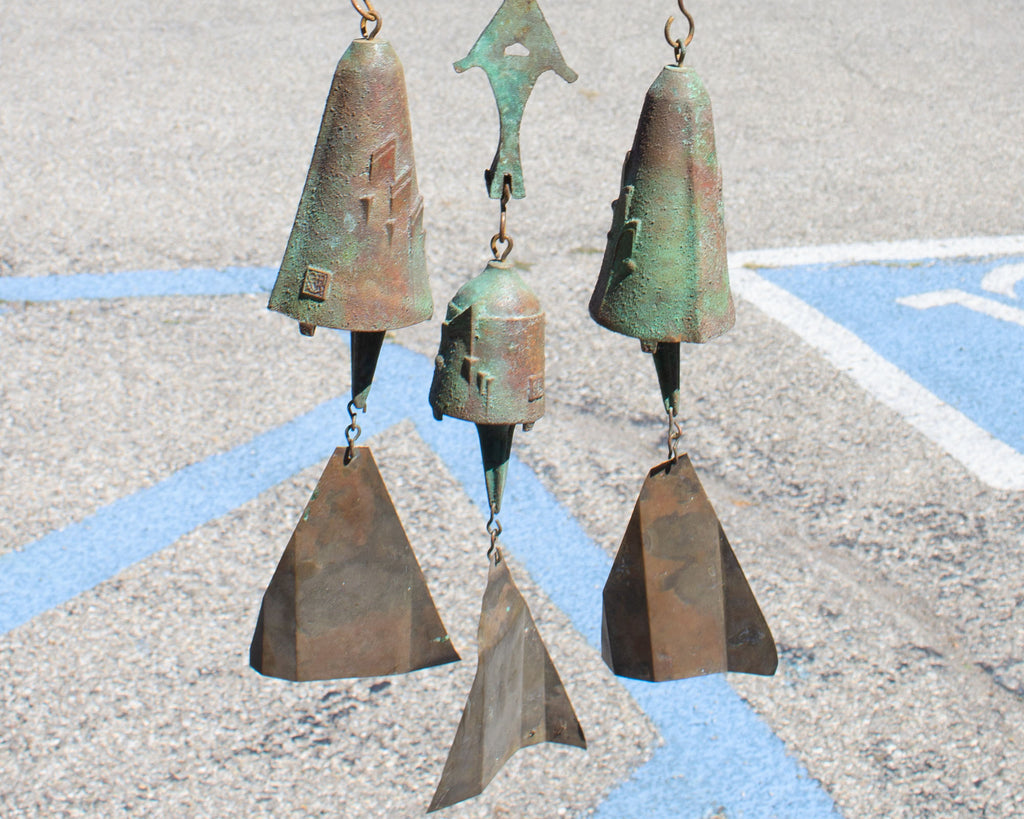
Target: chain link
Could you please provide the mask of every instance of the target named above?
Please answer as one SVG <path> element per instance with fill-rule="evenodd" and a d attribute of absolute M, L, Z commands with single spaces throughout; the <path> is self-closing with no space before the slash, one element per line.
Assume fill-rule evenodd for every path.
<path fill-rule="evenodd" d="M 486 525 L 486 530 L 490 537 L 490 546 L 487 552 L 487 556 L 490 560 L 493 557 L 496 566 L 501 561 L 501 555 L 500 551 L 497 547 L 497 541 L 503 530 L 502 525 L 496 516 L 496 512 L 492 506 L 490 517 Z"/>
<path fill-rule="evenodd" d="M 353 7 L 361 15 L 360 26 L 361 33 L 364 39 L 373 39 L 378 35 L 382 27 L 382 17 L 376 10 L 370 0 L 362 0 L 366 6 L 366 11 L 361 7 L 358 0 L 350 0 Z M 369 30 L 368 23 L 375 23 L 372 33 Z"/>
<path fill-rule="evenodd" d="M 665 38 L 669 45 L 673 47 L 677 64 L 680 68 L 685 60 L 686 49 L 692 41 L 695 29 L 695 24 L 692 15 L 685 9 L 683 0 L 678 0 L 678 5 L 680 10 L 687 20 L 689 25 L 688 33 L 684 41 L 673 37 L 671 33 L 671 27 L 675 19 L 674 15 L 669 17 L 664 30 Z"/>
<path fill-rule="evenodd" d="M 353 451 L 354 445 L 361 435 L 361 429 L 356 422 L 356 418 L 358 410 L 354 400 L 350 400 L 347 406 L 347 410 L 350 417 L 350 422 L 345 431 L 345 436 L 347 443 L 347 447 L 345 455 L 345 462 L 347 463 L 351 461 L 353 457 Z"/>
<path fill-rule="evenodd" d="M 674 463 L 678 460 L 678 442 L 682 436 L 682 429 L 675 416 L 670 412 L 668 412 L 668 432 L 667 436 L 668 454 L 669 459 Z"/>
<path fill-rule="evenodd" d="M 507 207 L 512 195 L 512 177 L 507 173 L 504 177 L 500 209 L 499 231 L 491 238 L 490 245 L 495 261 L 506 261 L 514 246 L 514 242 L 507 232 Z M 505 249 L 499 253 L 499 244 L 505 244 Z"/>

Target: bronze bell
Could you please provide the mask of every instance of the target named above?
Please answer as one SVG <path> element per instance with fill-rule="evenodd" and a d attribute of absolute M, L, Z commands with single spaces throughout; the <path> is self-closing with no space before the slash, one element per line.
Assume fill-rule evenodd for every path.
<path fill-rule="evenodd" d="M 648 91 L 632 147 L 624 162 L 620 196 L 613 206 L 613 220 L 599 278 L 590 303 L 590 313 L 598 323 L 614 331 L 640 339 L 650 349 L 660 342 L 705 342 L 727 331 L 734 325 L 734 309 L 729 286 L 721 173 L 717 158 L 710 100 L 700 77 L 691 67 L 666 66 Z"/>
<path fill-rule="evenodd" d="M 409 326 L 431 318 L 432 298 L 426 272 L 423 221 L 423 201 L 418 189 L 403 68 L 390 44 L 380 39 L 355 39 L 338 63 L 294 224 L 268 307 L 299 320 L 302 331 L 310 336 L 317 326 L 376 333 Z"/>
<path fill-rule="evenodd" d="M 489 498 L 493 513 L 499 512 L 515 424 L 521 424 L 528 430 L 544 413 L 544 313 L 536 296 L 509 263 L 491 260 L 482 273 L 464 285 L 449 303 L 442 331 L 430 396 L 434 416 L 439 420 L 445 415 L 474 422 L 479 432 Z"/>
<path fill-rule="evenodd" d="M 442 328 L 439 352 L 435 360 L 435 371 L 430 393 L 430 402 L 437 420 L 446 415 L 480 424 L 532 424 L 544 414 L 544 314 L 538 299 L 510 264 L 491 260 L 482 273 L 465 284 L 450 301 Z"/>

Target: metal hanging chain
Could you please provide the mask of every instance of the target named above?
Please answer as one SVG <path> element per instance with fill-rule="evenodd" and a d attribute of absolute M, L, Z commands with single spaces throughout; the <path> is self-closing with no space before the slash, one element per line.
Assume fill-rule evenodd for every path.
<path fill-rule="evenodd" d="M 370 0 L 362 0 L 366 7 L 365 11 L 360 5 L 360 0 L 350 0 L 353 7 L 361 15 L 360 26 L 361 33 L 364 39 L 372 40 L 378 35 L 382 27 L 382 17 L 376 10 Z M 368 32 L 368 24 L 372 22 L 375 24 L 372 32 Z"/>
<path fill-rule="evenodd" d="M 502 194 L 500 201 L 500 215 L 499 232 L 491 238 L 490 247 L 496 261 L 504 262 L 508 257 L 514 247 L 514 243 L 511 237 L 507 232 L 507 207 L 512 195 L 512 178 L 510 174 L 506 174 L 504 178 Z M 498 244 L 504 244 L 505 248 L 499 255 Z"/>
<path fill-rule="evenodd" d="M 344 459 L 345 463 L 349 463 L 353 457 L 353 448 L 355 443 L 361 435 L 361 429 L 356 422 L 356 417 L 358 412 L 358 408 L 353 399 L 348 402 L 347 408 L 350 418 L 350 423 L 345 431 L 345 436 L 347 443 L 347 447 Z"/>
<path fill-rule="evenodd" d="M 501 523 L 497 518 L 495 510 L 492 505 L 490 517 L 486 525 L 486 530 L 490 537 L 490 546 L 487 552 L 488 559 L 494 558 L 495 565 L 501 562 L 501 556 L 500 549 L 497 549 L 497 540 L 503 530 Z"/>
<path fill-rule="evenodd" d="M 683 42 L 678 39 L 674 39 L 671 34 L 671 27 L 675 19 L 675 16 L 670 16 L 665 26 L 665 38 L 669 45 L 673 47 L 678 67 L 682 67 L 685 57 L 686 49 L 692 41 L 694 35 L 695 25 L 692 15 L 685 9 L 683 0 L 678 0 L 678 5 L 680 10 L 687 20 L 689 25 L 688 34 Z"/>
<path fill-rule="evenodd" d="M 678 442 L 682 436 L 682 429 L 675 416 L 670 412 L 668 412 L 668 432 L 667 436 L 668 454 L 669 459 L 674 463 L 678 461 Z"/>

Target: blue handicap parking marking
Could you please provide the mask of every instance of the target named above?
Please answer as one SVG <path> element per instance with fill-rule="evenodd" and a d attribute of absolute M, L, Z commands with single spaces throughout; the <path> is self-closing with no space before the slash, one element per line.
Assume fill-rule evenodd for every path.
<path fill-rule="evenodd" d="M 842 264 L 821 264 L 758 270 L 758 275 L 796 296 L 863 340 L 868 346 L 977 425 L 1018 452 L 1024 454 L 1024 412 L 1021 408 L 1024 379 L 1024 256 L 997 258 L 943 259 Z"/>

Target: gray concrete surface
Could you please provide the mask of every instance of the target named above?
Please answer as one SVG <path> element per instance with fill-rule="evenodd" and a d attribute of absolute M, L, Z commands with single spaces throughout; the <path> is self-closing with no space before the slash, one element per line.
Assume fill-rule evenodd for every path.
<path fill-rule="evenodd" d="M 684 438 L 776 635 L 783 655 L 778 678 L 731 680 L 850 817 L 1012 817 L 1024 814 L 1024 555 L 1024 497 L 986 488 L 781 327 L 741 302 L 736 331 L 685 359 Z M 466 664 L 399 680 L 377 692 L 359 680 L 291 689 L 257 679 L 243 667 L 251 612 L 318 471 L 308 471 L 77 599 L 0 638 L 0 813 L 19 815 L 418 815 L 427 798 L 472 674 L 472 635 L 483 577 L 473 562 L 481 520 L 410 429 L 373 445 Z M 0 9 L 0 276 L 278 263 L 287 238 L 334 64 L 358 27 L 349 3 L 5 2 Z M 1014 2 L 692 4 L 698 32 L 687 61 L 701 72 L 714 101 L 731 249 L 878 240 L 1023 233 L 1024 20 Z M 345 391 L 348 373 L 342 340 L 323 333 L 310 343 L 253 296 L 9 305 L 0 319 L 0 551 L 10 551 Z M 522 271 L 549 309 L 548 415 L 518 443 L 521 454 L 602 547 L 614 550 L 645 471 L 663 451 L 655 379 L 634 343 L 596 328 L 585 314 L 620 170 L 646 88 L 670 54 L 660 30 L 673 2 L 546 2 L 543 7 L 579 82 L 543 77 L 528 108 L 522 137 L 528 199 L 513 203 L 509 221 Z M 406 65 L 437 310 L 483 263 L 498 219 L 480 181 L 497 139 L 497 116 L 482 72 L 456 76 L 449 65 L 467 51 L 498 2 L 378 0 L 386 31 Z M 517 758 L 484 796 L 451 815 L 544 817 L 585 813 L 651 748 L 652 731 L 572 628 L 523 578 L 540 625 L 594 744 L 585 761 L 556 749 Z M 414 350 L 434 353 L 438 319 L 397 336 Z M 334 731 L 349 731 L 354 755 L 327 755 L 316 742 Z M 438 497 L 453 511 L 437 521 Z"/>

